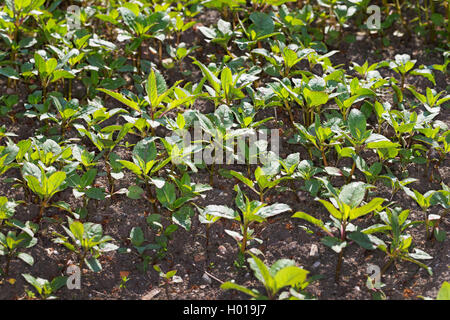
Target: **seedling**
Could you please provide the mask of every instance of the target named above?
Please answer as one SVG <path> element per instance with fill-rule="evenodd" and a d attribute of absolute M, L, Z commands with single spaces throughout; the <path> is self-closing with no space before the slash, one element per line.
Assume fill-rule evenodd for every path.
<path fill-rule="evenodd" d="M 110 242 L 113 240 L 110 236 L 103 236 L 103 229 L 101 225 L 88 222 L 84 223 L 74 220 L 68 217 L 68 222 L 69 228 L 62 226 L 68 236 L 68 237 L 54 232 L 55 237 L 52 242 L 63 245 L 70 250 L 77 254 L 79 263 L 80 270 L 85 263 L 89 268 L 91 270 L 95 272 L 100 272 L 102 269 L 100 262 L 98 260 L 101 254 L 116 250 L 118 247 Z"/>
<path fill-rule="evenodd" d="M 255 238 L 253 234 L 253 230 L 249 228 L 253 225 L 251 224 L 265 222 L 269 218 L 292 209 L 286 204 L 277 203 L 270 205 L 265 204 L 258 201 L 250 201 L 244 193 L 241 190 L 237 184 L 234 189 L 238 193 L 235 199 L 235 203 L 240 212 L 235 211 L 225 206 L 215 206 L 211 207 L 209 206 L 205 208 L 206 212 L 211 215 L 233 220 L 237 221 L 240 225 L 240 229 L 241 233 L 229 230 L 225 230 L 225 232 L 237 241 L 240 251 L 239 250 L 240 256 L 242 258 L 247 251 L 248 244 L 253 240 L 260 242 L 262 241 Z"/>
<path fill-rule="evenodd" d="M 432 257 L 423 251 L 417 248 L 414 248 L 415 253 L 409 252 L 412 244 L 412 236 L 406 233 L 406 229 L 417 224 L 421 224 L 423 221 L 413 221 L 407 220 L 410 210 L 403 210 L 399 207 L 392 209 L 386 208 L 385 211 L 379 212 L 379 216 L 384 224 L 377 224 L 362 230 L 362 233 L 366 235 L 364 238 L 375 247 L 385 253 L 389 258 L 388 262 L 383 267 L 381 270 L 381 276 L 385 273 L 391 264 L 400 260 L 408 261 L 414 263 L 423 268 L 432 276 L 432 269 L 418 260 L 425 259 L 431 259 Z M 388 235 L 391 241 L 389 245 L 380 239 L 372 235 L 372 233 L 381 232 Z"/>
<path fill-rule="evenodd" d="M 310 280 L 306 279 L 309 272 L 301 268 L 297 267 L 295 261 L 286 259 L 281 259 L 277 261 L 269 268 L 257 257 L 250 253 L 251 257 L 247 260 L 256 277 L 265 287 L 265 294 L 262 293 L 255 289 L 248 288 L 230 281 L 226 282 L 221 285 L 221 289 L 226 290 L 238 290 L 252 297 L 252 300 L 270 300 L 277 299 L 302 300 L 310 298 L 310 295 L 302 291 L 310 284 Z M 279 292 L 287 287 L 289 287 L 289 292 Z"/>
<path fill-rule="evenodd" d="M 57 193 L 61 191 L 65 188 L 66 173 L 62 171 L 57 171 L 50 174 L 46 173 L 42 167 L 37 167 L 40 171 L 35 171 L 33 175 L 24 175 L 24 177 L 30 190 L 35 193 L 39 197 L 40 201 L 40 209 L 38 217 L 36 219 L 37 222 L 39 222 L 43 216 L 46 208 L 50 206 L 56 206 L 60 208 L 61 204 L 51 204 L 50 201 L 53 196 Z"/>
<path fill-rule="evenodd" d="M 327 182 L 322 180 L 331 194 L 330 201 L 319 199 L 316 200 L 321 202 L 329 212 L 332 223 L 339 231 L 339 237 L 334 236 L 329 226 L 321 220 L 301 211 L 295 213 L 292 217 L 303 219 L 313 224 L 323 230 L 328 235 L 321 239 L 321 242 L 339 254 L 338 261 L 336 266 L 335 281 L 338 282 L 340 274 L 344 251 L 348 244 L 348 238 L 360 243 L 358 237 L 360 234 L 356 232 L 356 227 L 349 222 L 370 213 L 377 209 L 386 199 L 380 198 L 375 198 L 365 205 L 360 206 L 365 196 L 366 190 L 369 186 L 361 182 L 353 182 L 343 186 L 339 192 Z M 348 232 L 354 232 L 348 235 Z"/>
<path fill-rule="evenodd" d="M 171 281 L 171 280 L 175 275 L 177 271 L 178 270 L 173 270 L 169 271 L 166 273 L 162 272 L 160 266 L 158 265 L 153 265 L 154 269 L 158 272 L 160 277 L 163 279 L 164 283 L 163 285 L 165 288 L 166 295 L 167 299 L 170 299 L 169 289 L 169 285 Z"/>
<path fill-rule="evenodd" d="M 22 274 L 26 281 L 33 286 L 41 298 L 45 300 L 56 299 L 58 298 L 54 294 L 61 288 L 66 285 L 67 277 L 61 276 L 56 277 L 51 281 L 41 278 L 37 277 L 37 278 L 29 274 Z"/>
<path fill-rule="evenodd" d="M 256 184 L 251 180 L 247 178 L 240 173 L 233 170 L 228 171 L 230 174 L 245 184 L 253 191 L 259 196 L 259 201 L 264 203 L 264 195 L 270 190 L 274 188 L 282 182 L 291 178 L 287 176 L 280 177 L 277 171 L 273 172 L 272 168 L 262 168 L 258 166 L 254 173 Z"/>
<path fill-rule="evenodd" d="M 17 258 L 21 260 L 31 266 L 34 264 L 34 258 L 23 250 L 35 246 L 37 242 L 37 238 L 34 237 L 34 235 L 37 230 L 37 226 L 30 223 L 28 225 L 23 227 L 23 231 L 18 234 L 14 231 L 9 231 L 6 235 L 0 232 L 0 256 L 6 256 L 6 260 L 5 265 L 3 269 L 0 268 L 0 274 L 5 277 L 9 275 L 10 268 L 10 264 L 13 259 Z"/>

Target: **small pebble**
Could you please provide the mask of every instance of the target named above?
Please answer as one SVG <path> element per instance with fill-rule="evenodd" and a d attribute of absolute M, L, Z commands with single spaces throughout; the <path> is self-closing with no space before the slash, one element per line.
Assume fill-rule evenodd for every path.
<path fill-rule="evenodd" d="M 316 268 L 320 266 L 321 262 L 320 264 L 320 261 L 316 261 L 312 266 L 312 268 Z"/>
<path fill-rule="evenodd" d="M 150 291 L 150 292 L 143 296 L 142 296 L 141 300 L 150 300 L 160 293 L 161 290 L 157 288 L 154 289 Z"/>
<path fill-rule="evenodd" d="M 14 93 L 14 89 L 10 88 L 7 88 L 6 93 L 6 94 L 10 95 Z"/>
<path fill-rule="evenodd" d="M 218 247 L 218 251 L 223 255 L 225 255 L 227 252 L 227 248 L 226 250 L 225 246 L 221 245 Z"/>
<path fill-rule="evenodd" d="M 316 244 L 312 244 L 311 247 L 310 251 L 310 255 L 311 257 L 315 257 L 318 256 L 318 248 Z"/>
<path fill-rule="evenodd" d="M 205 273 L 204 273 L 202 277 L 202 280 L 206 282 L 207 284 L 211 284 L 212 282 L 211 278 Z"/>

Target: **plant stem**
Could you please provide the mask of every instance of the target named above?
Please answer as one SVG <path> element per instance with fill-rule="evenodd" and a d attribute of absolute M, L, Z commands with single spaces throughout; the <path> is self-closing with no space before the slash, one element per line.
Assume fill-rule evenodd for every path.
<path fill-rule="evenodd" d="M 323 159 L 323 163 L 326 168 L 328 166 L 326 157 L 324 148 L 321 146 L 321 152 Z"/>
<path fill-rule="evenodd" d="M 385 264 L 380 272 L 380 276 L 384 274 L 391 265 L 393 263 L 394 259 L 393 258 L 389 258 L 391 259 Z"/>
<path fill-rule="evenodd" d="M 244 254 L 246 250 L 247 243 L 248 231 L 248 226 L 246 222 L 244 222 L 243 227 L 243 237 L 241 247 L 241 253 Z"/>
<path fill-rule="evenodd" d="M 40 222 L 41 218 L 42 219 L 45 209 L 47 205 L 47 200 L 44 200 L 41 204 L 38 219 L 37 217 L 37 222 Z"/>
<path fill-rule="evenodd" d="M 342 265 L 344 249 L 342 249 L 339 254 L 338 259 L 337 265 L 336 267 L 335 278 L 335 282 L 338 283 L 339 281 L 341 269 Z"/>
<path fill-rule="evenodd" d="M 351 180 L 353 175 L 356 168 L 356 162 L 354 161 L 352 165 L 352 167 L 351 171 L 347 180 L 347 182 L 348 184 Z"/>
<path fill-rule="evenodd" d="M 69 83 L 68 84 L 68 100 L 70 101 L 72 98 L 72 79 L 68 79 Z"/>

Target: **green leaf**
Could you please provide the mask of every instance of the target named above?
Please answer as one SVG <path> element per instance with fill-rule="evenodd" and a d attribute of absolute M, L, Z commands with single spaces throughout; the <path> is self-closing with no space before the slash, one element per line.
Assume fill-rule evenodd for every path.
<path fill-rule="evenodd" d="M 157 195 L 157 199 L 165 206 L 170 209 L 172 204 L 175 202 L 176 198 L 175 186 L 173 184 L 169 183 L 165 183 L 163 187 L 163 188 L 158 189 L 157 187 L 156 191 Z"/>
<path fill-rule="evenodd" d="M 124 97 L 124 96 L 116 92 L 111 91 L 107 89 L 99 88 L 97 90 L 101 91 L 107 94 L 126 105 L 127 106 L 141 113 L 141 111 L 137 103 Z"/>
<path fill-rule="evenodd" d="M 223 69 L 221 73 L 221 81 L 222 89 L 227 97 L 228 97 L 229 93 L 231 89 L 231 86 L 233 82 L 233 79 L 231 70 L 227 67 Z"/>
<path fill-rule="evenodd" d="M 321 239 L 321 242 L 325 245 L 329 247 L 334 251 L 339 254 L 342 250 L 344 248 L 347 246 L 347 242 L 345 241 L 341 241 L 339 238 L 327 236 Z"/>
<path fill-rule="evenodd" d="M 183 206 L 172 215 L 172 220 L 174 223 L 179 225 L 185 229 L 185 230 L 190 231 L 192 222 L 191 223 L 191 219 L 194 215 L 194 210 L 189 206 Z"/>
<path fill-rule="evenodd" d="M 89 259 L 85 259 L 85 262 L 87 266 L 88 266 L 91 271 L 96 272 L 100 272 L 102 269 L 101 265 L 97 259 L 95 258 L 91 258 Z"/>
<path fill-rule="evenodd" d="M 350 220 L 352 220 L 369 213 L 373 211 L 382 204 L 385 200 L 386 199 L 380 198 L 374 198 L 367 204 L 357 208 L 350 211 Z"/>
<path fill-rule="evenodd" d="M 268 218 L 282 213 L 287 211 L 291 211 L 291 209 L 287 204 L 277 203 L 276 203 L 271 205 L 263 207 L 258 210 L 257 215 L 260 216 L 264 218 Z"/>
<path fill-rule="evenodd" d="M 28 187 L 35 193 L 42 196 L 44 195 L 45 191 L 41 186 L 41 185 L 39 181 L 35 176 L 27 175 L 25 176 L 24 176 L 27 182 Z"/>
<path fill-rule="evenodd" d="M 314 217 L 304 212 L 299 211 L 292 215 L 293 218 L 299 218 L 307 221 L 317 226 L 322 229 L 324 229 L 328 231 L 325 227 L 324 223 L 322 220 L 314 218 Z"/>
<path fill-rule="evenodd" d="M 352 136 L 357 138 L 362 136 L 362 135 L 366 130 L 366 119 L 363 113 L 357 109 L 352 109 L 349 114 L 348 117 L 348 121 L 349 129 L 352 135 Z"/>
<path fill-rule="evenodd" d="M 235 211 L 232 209 L 226 206 L 220 205 L 209 205 L 204 208 L 204 212 L 202 212 L 206 215 L 211 215 L 221 217 L 228 219 L 234 219 L 236 215 Z"/>
<path fill-rule="evenodd" d="M 224 290 L 228 290 L 232 289 L 240 291 L 246 294 L 255 298 L 259 296 L 260 294 L 256 291 L 251 290 L 243 286 L 236 284 L 232 282 L 226 282 L 222 284 L 220 288 Z"/>
<path fill-rule="evenodd" d="M 240 173 L 236 171 L 232 170 L 230 170 L 229 173 L 233 176 L 238 179 L 242 182 L 244 183 L 251 188 L 255 187 L 254 186 L 254 182 L 244 176 Z"/>
<path fill-rule="evenodd" d="M 257 257 L 251 253 L 249 254 L 253 257 L 248 259 L 250 266 L 254 272 L 255 273 L 255 277 L 263 283 L 266 288 L 267 289 L 271 290 L 271 289 L 275 288 L 275 283 L 273 278 L 270 274 L 269 270 L 265 264 Z"/>
<path fill-rule="evenodd" d="M 344 203 L 353 208 L 357 207 L 362 201 L 364 198 L 367 186 L 365 183 L 361 182 L 353 182 L 351 183 L 343 186 L 339 194 L 339 199 Z"/>
<path fill-rule="evenodd" d="M 68 71 L 64 70 L 57 70 L 52 73 L 52 78 L 51 82 L 54 82 L 62 78 L 67 79 L 71 79 L 75 78 L 75 75 Z"/>
<path fill-rule="evenodd" d="M 414 248 L 415 253 L 410 253 L 408 254 L 411 258 L 416 259 L 423 260 L 428 259 L 432 259 L 432 256 L 431 256 L 427 253 L 417 248 Z"/>
<path fill-rule="evenodd" d="M 274 32 L 274 22 L 271 17 L 267 14 L 260 12 L 252 12 L 249 17 L 251 21 L 252 21 L 254 25 L 254 29 L 255 29 L 258 35 L 263 36 L 261 35 L 266 35 Z"/>
<path fill-rule="evenodd" d="M 378 134 L 371 134 L 367 140 L 366 141 L 367 147 L 372 149 L 385 148 L 395 148 L 400 146 L 400 144 L 392 142 L 389 139 L 382 135 Z"/>
<path fill-rule="evenodd" d="M 51 196 L 52 195 L 57 192 L 57 191 L 64 181 L 65 181 L 66 177 L 66 173 L 61 171 L 57 171 L 52 174 L 48 180 L 47 185 L 47 195 Z"/>
<path fill-rule="evenodd" d="M 117 161 L 123 165 L 123 166 L 131 171 L 135 174 L 139 176 L 140 174 L 141 176 L 143 172 L 142 171 L 135 163 L 125 160 L 119 160 Z"/>
<path fill-rule="evenodd" d="M 150 101 L 150 103 L 152 107 L 156 107 L 158 103 L 158 94 L 156 78 L 154 70 L 152 70 L 148 78 L 146 87 L 146 91 Z"/>
<path fill-rule="evenodd" d="M 67 282 L 68 277 L 64 276 L 57 276 L 59 277 L 55 277 L 51 282 L 51 286 L 52 292 L 56 292 L 57 291 L 68 283 Z"/>
<path fill-rule="evenodd" d="M 325 200 L 319 199 L 318 201 L 322 203 L 332 216 L 336 218 L 337 219 L 341 220 L 343 217 L 342 213 L 340 211 L 336 209 L 332 203 Z"/>
<path fill-rule="evenodd" d="M 2 75 L 8 78 L 14 79 L 15 80 L 19 80 L 20 76 L 17 72 L 16 70 L 11 67 L 7 66 L 9 67 L 0 68 L 0 75 Z"/>
<path fill-rule="evenodd" d="M 84 233 L 84 227 L 82 223 L 78 221 L 75 221 L 70 224 L 70 230 L 76 239 L 82 241 Z"/>
<path fill-rule="evenodd" d="M 137 143 L 134 148 L 133 151 L 133 156 L 143 161 L 145 165 L 149 162 L 156 159 L 157 153 L 155 142 L 154 143 L 155 138 L 145 138 Z"/>
<path fill-rule="evenodd" d="M 371 242 L 370 236 L 366 234 L 361 232 L 356 231 L 349 234 L 347 235 L 348 239 L 352 240 L 359 244 L 362 247 L 369 250 L 373 250 L 377 248 L 377 247 L 378 246 Z"/>
<path fill-rule="evenodd" d="M 21 252 L 19 253 L 18 253 L 17 257 L 26 263 L 31 266 L 34 264 L 34 258 L 30 255 L 26 253 Z"/>
<path fill-rule="evenodd" d="M 105 196 L 105 192 L 103 189 L 94 187 L 95 188 L 90 188 L 85 191 L 86 196 L 89 198 L 97 200 L 104 200 L 106 195 Z"/>
<path fill-rule="evenodd" d="M 436 300 L 450 300 L 450 283 L 446 281 L 445 280 L 441 287 L 437 295 Z"/>
<path fill-rule="evenodd" d="M 192 63 L 198 66 L 201 70 L 203 74 L 206 78 L 208 82 L 213 88 L 215 92 L 219 93 L 220 91 L 221 83 L 219 79 L 204 65 L 200 62 L 196 60 Z"/>
<path fill-rule="evenodd" d="M 311 107 L 319 106 L 324 104 L 328 102 L 329 97 L 327 93 L 320 91 L 312 91 L 305 87 L 303 90 L 303 95 L 304 95 L 308 105 Z"/>
<path fill-rule="evenodd" d="M 135 185 L 133 185 L 128 188 L 127 197 L 131 198 L 136 200 L 141 198 L 142 194 L 144 194 L 144 190 L 140 187 Z"/>
<path fill-rule="evenodd" d="M 300 285 L 304 283 L 309 272 L 305 270 L 295 266 L 288 266 L 278 271 L 274 277 L 276 288 L 275 292 L 277 292 L 284 287 L 289 286 L 294 287 Z"/>

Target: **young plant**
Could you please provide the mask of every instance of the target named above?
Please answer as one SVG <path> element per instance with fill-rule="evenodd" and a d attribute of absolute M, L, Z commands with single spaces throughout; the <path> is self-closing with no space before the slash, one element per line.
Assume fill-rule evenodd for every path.
<path fill-rule="evenodd" d="M 75 198 L 82 198 L 83 206 L 79 218 L 84 219 L 88 215 L 87 209 L 88 203 L 91 199 L 99 201 L 100 200 L 104 200 L 106 196 L 104 188 L 94 187 L 93 185 L 97 175 L 97 169 L 91 168 L 86 171 L 81 176 L 75 173 L 67 177 L 69 187 L 72 187 L 72 192 Z"/>
<path fill-rule="evenodd" d="M 41 298 L 45 300 L 49 299 L 58 299 L 54 294 L 61 288 L 66 285 L 67 280 L 67 276 L 60 276 L 56 277 L 51 281 L 41 278 L 32 276 L 31 274 L 22 274 L 26 281 L 33 286 Z"/>
<path fill-rule="evenodd" d="M 253 298 L 251 300 L 270 300 L 277 299 L 282 300 L 286 299 L 291 300 L 299 300 L 310 299 L 310 295 L 302 291 L 312 282 L 307 277 L 309 271 L 308 271 L 296 266 L 295 260 L 281 259 L 277 261 L 269 268 L 257 257 L 250 253 L 251 257 L 247 260 L 256 277 L 263 285 L 265 289 L 265 294 L 262 293 L 255 289 L 250 289 L 231 281 L 226 282 L 221 285 L 221 289 L 226 290 L 237 290 L 246 294 Z M 288 286 L 289 291 L 279 292 L 282 290 Z"/>
<path fill-rule="evenodd" d="M 156 254 L 153 261 L 158 261 L 163 259 L 167 255 L 168 247 L 169 242 L 173 237 L 174 232 L 178 230 L 178 225 L 174 224 L 168 224 L 165 228 L 162 222 L 163 215 L 158 214 L 151 214 L 146 219 L 147 223 L 156 233 L 154 248 Z"/>
<path fill-rule="evenodd" d="M 48 113 L 49 119 L 55 122 L 61 129 L 61 136 L 62 140 L 64 140 L 66 133 L 70 128 L 73 122 L 81 118 L 85 115 L 91 112 L 95 112 L 94 108 L 87 106 L 80 106 L 78 99 L 73 99 L 68 101 L 63 98 L 59 98 L 52 95 L 51 98 L 58 112 L 59 116 L 58 118 L 55 114 Z"/>
<path fill-rule="evenodd" d="M 322 180 L 331 194 L 330 201 L 319 199 L 317 201 L 321 202 L 329 212 L 332 223 L 339 231 L 339 237 L 334 236 L 330 228 L 321 220 L 301 211 L 295 213 L 292 217 L 303 219 L 313 224 L 323 230 L 328 235 L 321 239 L 321 242 L 339 254 L 335 275 L 335 281 L 338 282 L 340 274 L 344 251 L 348 244 L 348 238 L 360 244 L 358 240 L 359 234 L 351 221 L 368 214 L 375 210 L 386 200 L 382 198 L 375 198 L 365 205 L 360 206 L 366 194 L 366 190 L 370 186 L 361 182 L 353 182 L 343 186 L 339 192 L 327 181 Z"/>
<path fill-rule="evenodd" d="M 162 17 L 160 13 L 155 12 L 154 14 L 148 14 L 144 11 L 142 11 L 136 3 L 126 3 L 124 6 L 117 9 L 121 16 L 127 30 L 121 29 L 121 41 L 128 39 L 133 39 L 131 43 L 127 46 L 129 51 L 133 51 L 137 50 L 136 66 L 139 73 L 141 72 L 141 60 L 142 54 L 141 45 L 145 39 L 156 38 L 154 33 L 160 28 L 159 24 L 164 20 L 164 27 L 170 23 L 168 17 Z M 160 60 L 162 58 L 160 52 Z"/>
<path fill-rule="evenodd" d="M 17 95 L 2 95 L 0 98 L 0 116 L 2 117 L 6 116 L 9 117 L 12 123 L 13 123 L 17 122 L 13 113 L 12 114 L 13 108 L 17 104 L 19 100 L 19 96 Z"/>
<path fill-rule="evenodd" d="M 301 189 L 308 192 L 313 196 L 317 196 L 317 195 L 320 190 L 322 184 L 315 176 L 320 173 L 324 173 L 323 169 L 314 166 L 314 163 L 310 160 L 302 160 L 297 167 L 297 171 L 291 176 L 295 179 L 301 178 L 300 179 L 304 180 L 304 184 Z"/>
<path fill-rule="evenodd" d="M 441 182 L 442 189 L 435 192 L 431 200 L 431 204 L 434 205 L 438 204 L 444 209 L 443 212 L 437 215 L 430 215 L 434 219 L 430 219 L 433 228 L 432 232 L 431 232 L 435 239 L 441 242 L 445 241 L 446 237 L 446 233 L 444 229 L 440 225 L 444 220 L 445 217 L 450 210 L 450 188 L 445 184 Z"/>
<path fill-rule="evenodd" d="M 245 87 L 250 85 L 252 80 L 253 81 L 259 78 L 255 76 L 243 76 L 246 70 L 243 70 L 237 74 L 233 74 L 230 68 L 224 67 L 220 73 L 220 78 L 206 66 L 197 60 L 192 63 L 197 65 L 201 70 L 209 85 L 204 85 L 212 100 L 214 100 L 216 107 L 222 104 L 226 104 L 227 106 L 231 106 L 235 100 L 240 100 L 246 97 L 242 91 Z"/>
<path fill-rule="evenodd" d="M 62 69 L 58 69 L 58 63 L 55 58 L 51 58 L 46 61 L 44 57 L 37 52 L 35 52 L 34 56 L 34 60 L 36 71 L 33 72 L 38 75 L 40 79 L 42 88 L 43 88 L 43 94 L 42 92 L 44 102 L 46 101 L 48 88 L 50 84 L 59 80 L 60 79 L 71 79 L 75 77 L 73 74 L 68 71 Z"/>
<path fill-rule="evenodd" d="M 37 226 L 29 223 L 27 225 L 23 227 L 23 231 L 18 234 L 14 231 L 9 231 L 6 235 L 0 232 L 0 256 L 6 256 L 5 267 L 0 269 L 0 274 L 6 278 L 9 274 L 10 268 L 10 264 L 13 259 L 17 258 L 21 260 L 31 266 L 34 264 L 34 258 L 23 250 L 33 247 L 37 242 L 37 238 L 34 237 L 35 232 L 37 232 Z"/>
<path fill-rule="evenodd" d="M 146 138 L 140 141 L 134 146 L 132 154 L 132 162 L 125 160 L 119 160 L 120 163 L 126 168 L 135 174 L 143 182 L 147 194 L 146 197 L 152 205 L 155 214 L 157 210 L 155 203 L 156 197 L 152 189 L 152 185 L 156 186 L 160 188 L 164 185 L 164 180 L 156 176 L 159 170 L 172 160 L 169 157 L 165 159 L 158 158 L 158 153 L 155 142 L 158 137 L 152 137 L 150 138 Z"/>
<path fill-rule="evenodd" d="M 414 189 L 412 192 L 409 188 L 405 187 L 404 190 L 406 194 L 410 197 L 415 200 L 422 210 L 425 216 L 425 220 L 424 220 L 426 231 L 425 235 L 427 240 L 432 239 L 430 238 L 434 235 L 430 232 L 430 227 L 432 227 L 432 223 L 430 221 L 430 216 L 428 214 L 428 210 L 431 205 L 432 207 L 432 201 L 433 195 L 437 192 L 434 190 L 428 190 L 426 193 L 422 194 L 418 191 Z"/>
<path fill-rule="evenodd" d="M 383 224 L 377 224 L 360 231 L 366 235 L 365 239 L 378 249 L 382 251 L 388 256 L 389 260 L 383 267 L 381 270 L 381 275 L 385 273 L 391 264 L 401 260 L 412 262 L 425 269 L 432 276 L 432 271 L 430 267 L 421 262 L 417 261 L 417 259 L 431 259 L 432 257 L 420 249 L 416 248 L 414 253 L 409 252 L 412 244 L 412 236 L 406 233 L 407 228 L 423 222 L 419 221 L 413 221 L 407 220 L 410 212 L 410 210 L 403 210 L 399 207 L 392 209 L 386 208 L 386 210 L 379 212 L 379 216 L 383 222 Z M 390 239 L 390 244 L 388 245 L 382 240 L 371 234 L 379 232 L 386 234 Z"/>
<path fill-rule="evenodd" d="M 123 125 L 112 125 L 102 128 L 96 125 L 92 128 L 95 130 L 89 130 L 85 129 L 82 125 L 77 125 L 77 130 L 82 136 L 86 135 L 92 142 L 102 154 L 105 160 L 105 164 L 106 172 L 109 184 L 109 192 L 111 196 L 114 194 L 113 162 L 118 157 L 112 152 L 117 145 L 124 139 L 126 135 L 132 128 L 133 124 L 127 123 Z M 115 138 L 114 136 L 116 131 L 118 132 Z"/>
<path fill-rule="evenodd" d="M 289 176 L 279 176 L 278 172 L 279 170 L 274 171 L 271 167 L 268 168 L 264 167 L 262 168 L 258 166 L 254 172 L 256 184 L 251 180 L 247 178 L 237 171 L 231 170 L 229 172 L 232 176 L 236 178 L 245 184 L 253 191 L 259 196 L 259 200 L 262 204 L 264 201 L 264 195 L 270 190 L 274 188 L 282 182 L 291 179 Z"/>
<path fill-rule="evenodd" d="M 138 227 L 133 227 L 130 233 L 129 240 L 130 238 L 131 243 L 137 252 L 138 257 L 142 261 L 137 266 L 138 270 L 143 272 L 147 272 L 149 264 L 151 263 L 153 259 L 147 252 L 149 250 L 159 250 L 159 244 L 150 243 L 144 244 L 146 241 L 142 228 Z M 127 248 L 120 248 L 118 252 L 128 252 Z"/>
<path fill-rule="evenodd" d="M 220 18 L 217 23 L 217 28 L 211 28 L 203 26 L 198 27 L 198 30 L 206 37 L 205 41 L 208 43 L 216 43 L 219 45 L 227 52 L 229 56 L 234 56 L 229 50 L 229 43 L 232 38 L 236 36 L 236 32 L 234 32 L 230 22 L 225 21 Z"/>
<path fill-rule="evenodd" d="M 438 93 L 435 90 L 428 87 L 426 89 L 426 93 L 425 95 L 418 92 L 415 90 L 417 89 L 412 86 L 408 86 L 409 91 L 421 102 L 428 112 L 432 113 L 436 113 L 440 111 L 440 110 L 439 106 L 444 103 L 450 100 L 450 95 L 447 95 L 441 98 L 440 99 L 441 95 L 445 93 L 445 91 L 442 91 Z"/>
<path fill-rule="evenodd" d="M 225 206 L 216 206 L 212 207 L 208 206 L 205 209 L 208 214 L 237 221 L 240 225 L 240 233 L 229 230 L 225 230 L 225 232 L 237 241 L 239 248 L 239 258 L 243 259 L 244 255 L 247 251 L 248 244 L 253 240 L 261 242 L 261 241 L 253 236 L 253 229 L 249 228 L 255 223 L 263 223 L 269 218 L 290 210 L 292 209 L 286 204 L 277 203 L 270 205 L 265 204 L 258 201 L 250 201 L 242 192 L 237 184 L 234 189 L 237 193 L 235 200 L 235 203 L 240 212 L 232 210 Z"/>
<path fill-rule="evenodd" d="M 155 121 L 163 118 L 166 113 L 185 104 L 192 102 L 196 97 L 195 95 L 191 95 L 178 99 L 170 96 L 181 82 L 181 80 L 176 82 L 172 87 L 168 88 L 166 82 L 161 74 L 152 69 L 145 84 L 146 96 L 142 98 L 136 97 L 132 100 L 119 93 L 107 89 L 99 88 L 98 90 L 103 92 L 129 107 L 145 118 L 150 121 L 152 135 L 155 136 L 155 129 L 160 123 Z M 148 111 L 144 108 L 149 106 Z"/>
<path fill-rule="evenodd" d="M 165 273 L 163 272 L 162 271 L 159 265 L 155 265 L 153 266 L 154 270 L 158 272 L 161 279 L 163 279 L 164 283 L 163 285 L 165 289 L 167 299 L 170 299 L 169 288 L 169 284 L 171 283 L 171 279 L 172 279 L 175 277 L 177 270 L 172 270 Z"/>
<path fill-rule="evenodd" d="M 85 263 L 91 271 L 98 272 L 102 270 L 101 264 L 98 260 L 101 254 L 116 250 L 118 247 L 110 242 L 113 240 L 110 236 L 103 236 L 103 229 L 101 225 L 88 222 L 84 223 L 75 220 L 75 221 L 68 217 L 68 222 L 69 228 L 62 226 L 68 236 L 68 237 L 54 232 L 55 237 L 52 242 L 63 245 L 73 252 L 77 254 L 80 270 Z"/>
<path fill-rule="evenodd" d="M 321 126 L 319 116 L 316 116 L 315 124 L 307 129 L 302 125 L 294 122 L 294 125 L 298 131 L 297 130 L 298 134 L 294 135 L 293 139 L 290 140 L 290 143 L 303 143 L 309 145 L 308 150 L 312 161 L 312 156 L 311 145 L 318 151 L 322 158 L 323 164 L 325 167 L 328 166 L 328 160 L 327 162 L 326 152 L 329 147 L 339 143 L 337 140 L 338 138 L 331 128 L 327 126 Z"/>
<path fill-rule="evenodd" d="M 162 187 L 156 189 L 156 195 L 158 200 L 164 208 L 165 207 L 170 213 L 171 211 L 172 220 L 175 224 L 179 225 L 189 232 L 192 224 L 192 220 L 191 220 L 195 213 L 192 207 L 189 203 L 191 201 L 195 198 L 195 195 L 182 194 L 178 198 L 175 185 L 169 182 L 165 182 Z"/>
<path fill-rule="evenodd" d="M 399 90 L 395 84 L 392 85 L 394 90 L 396 91 L 397 97 L 402 94 L 397 91 L 403 92 L 405 88 L 405 83 L 407 74 L 415 75 L 419 75 L 425 77 L 429 80 L 435 84 L 434 77 L 430 69 L 413 69 L 416 63 L 416 60 L 411 60 L 410 55 L 406 54 L 396 54 L 394 60 L 387 62 L 383 62 L 379 64 L 380 67 L 389 66 L 389 68 L 399 74 L 401 78 L 400 86 Z"/>
<path fill-rule="evenodd" d="M 29 175 L 24 175 L 24 179 L 26 180 L 28 188 L 38 196 L 40 200 L 40 209 L 38 217 L 36 219 L 37 222 L 39 222 L 43 216 L 46 208 L 50 206 L 55 206 L 59 208 L 62 204 L 51 204 L 50 201 L 53 196 L 57 193 L 61 191 L 65 188 L 66 173 L 62 171 L 57 171 L 50 174 L 45 172 L 42 167 L 37 167 L 40 172 L 36 171 Z"/>
<path fill-rule="evenodd" d="M 206 254 L 207 259 L 209 260 L 209 251 L 210 227 L 216 222 L 223 216 L 230 217 L 234 215 L 233 209 L 220 205 L 209 205 L 202 209 L 196 206 L 199 211 L 199 222 L 206 225 L 205 239 L 206 238 L 205 248 Z M 217 213 L 222 213 L 218 216 Z M 213 213 L 216 212 L 216 214 Z"/>

